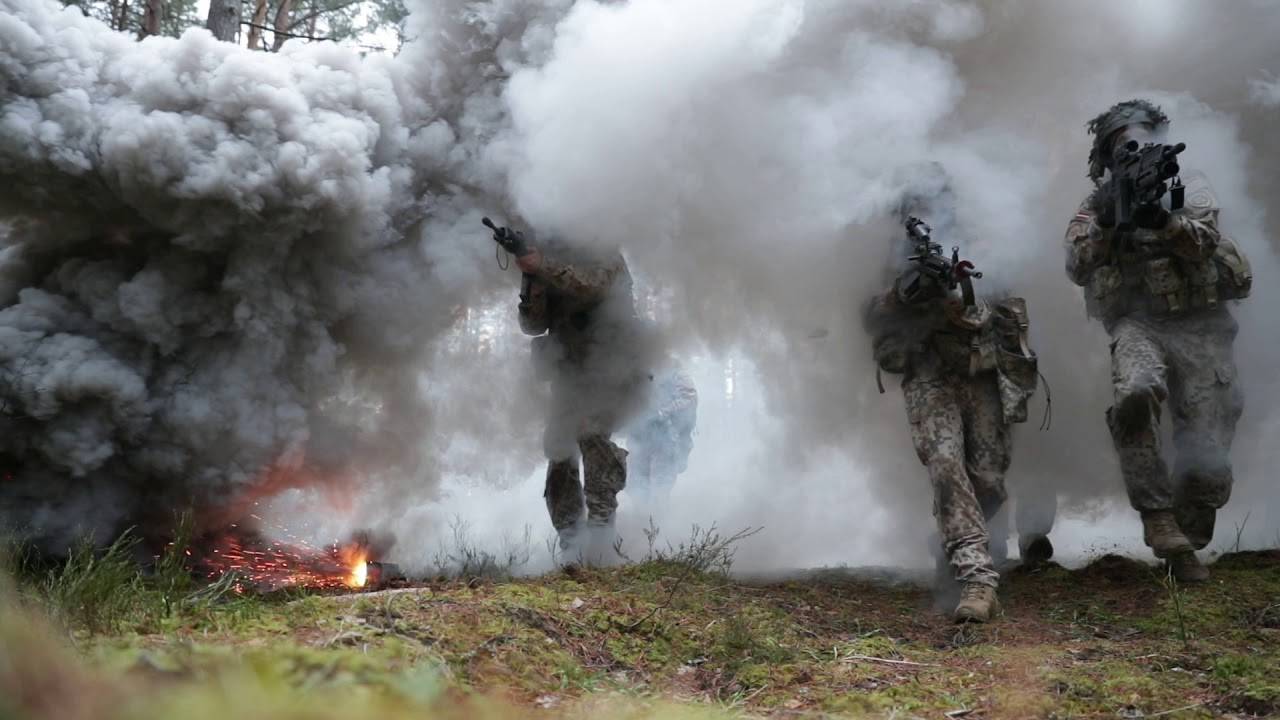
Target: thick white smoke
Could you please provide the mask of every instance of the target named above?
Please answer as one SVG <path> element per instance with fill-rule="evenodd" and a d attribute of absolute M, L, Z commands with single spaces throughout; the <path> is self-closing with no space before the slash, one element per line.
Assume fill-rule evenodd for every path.
<path fill-rule="evenodd" d="M 1014 291 L 1029 298 L 1036 346 L 1055 396 L 1053 427 L 1046 433 L 1020 427 L 1010 484 L 1015 495 L 1059 493 L 1070 511 L 1124 507 L 1122 484 L 1102 417 L 1110 397 L 1106 334 L 1085 317 L 1079 291 L 1065 279 L 1061 239 L 1071 213 L 1087 193 L 1085 121 L 1118 100 L 1144 95 L 1163 103 L 1173 118 L 1172 134 L 1190 145 L 1183 164 L 1208 172 L 1223 203 L 1223 226 L 1250 253 L 1258 279 L 1254 297 L 1237 310 L 1242 325 L 1238 354 L 1249 403 L 1237 443 L 1237 490 L 1221 536 L 1251 508 L 1245 542 L 1273 542 L 1276 521 L 1268 469 L 1277 458 L 1264 441 L 1276 424 L 1277 388 L 1266 371 L 1280 356 L 1266 308 L 1274 306 L 1276 258 L 1261 215 L 1267 196 L 1240 136 L 1237 113 L 1248 113 L 1246 78 L 1276 60 L 1266 29 L 1277 24 L 1273 3 L 1252 3 L 1217 26 L 1219 11 L 1202 3 L 1113 4 L 915 3 L 888 9 L 877 3 L 763 1 L 689 4 L 654 1 L 619 4 L 580 3 L 558 27 L 549 61 L 515 75 L 506 91 L 513 120 L 511 195 L 530 220 L 581 237 L 625 244 L 638 266 L 675 289 L 677 332 L 721 351 L 737 347 L 755 362 L 774 421 L 711 447 L 703 440 L 671 517 L 677 530 L 690 520 L 771 526 L 751 551 L 757 562 L 784 564 L 813 560 L 899 561 L 920 556 L 930 519 L 927 483 L 910 447 L 898 395 L 878 396 L 857 309 L 866 296 L 888 281 L 881 273 L 901 231 L 884 221 L 921 162 L 940 161 L 953 179 L 958 206 L 954 238 L 986 273 L 985 288 Z"/>
<path fill-rule="evenodd" d="M 937 227 L 985 272 L 984 287 L 1027 296 L 1042 367 L 1055 391 L 1053 429 L 1020 428 L 1010 481 L 1014 494 L 1060 493 L 1074 509 L 1120 499 L 1121 483 L 1101 414 L 1109 401 L 1106 341 L 1062 271 L 1064 225 L 1087 190 L 1085 121 L 1114 102 L 1145 94 L 1166 105 L 1189 165 L 1206 170 L 1222 198 L 1224 226 L 1241 241 L 1256 266 L 1255 297 L 1241 307 L 1240 363 L 1249 401 L 1237 448 L 1237 507 L 1255 506 L 1248 538 L 1268 543 L 1278 523 L 1268 482 L 1280 391 L 1266 372 L 1280 357 L 1267 307 L 1275 307 L 1275 261 L 1263 212 L 1277 192 L 1262 174 L 1280 155 L 1258 118 L 1275 70 L 1276 4 L 1254 0 L 1224 11 L 1192 0 L 1131 4 L 833 0 L 468 1 L 423 3 L 411 16 L 408 46 L 393 60 L 304 46 L 271 58 L 215 43 L 202 32 L 136 43 L 36 0 L 5 0 L 0 25 L 0 175 L 18 190 L 4 200 L 11 219 L 0 258 L 0 353 L 12 376 L 3 456 L 20 474 L 2 495 L 7 516 L 44 508 L 38 524 L 66 532 L 89 517 L 77 508 L 114 504 L 114 517 L 132 517 L 159 492 L 224 500 L 256 484 L 281 458 L 322 475 L 372 471 L 388 490 L 367 493 L 352 518 L 326 518 L 325 529 L 384 523 L 424 557 L 450 511 L 465 509 L 480 536 L 546 529 L 538 487 L 538 413 L 523 341 L 495 339 L 483 356 L 435 342 L 464 307 L 514 306 L 514 277 L 497 273 L 477 217 L 492 212 L 579 240 L 622 244 L 635 269 L 673 292 L 670 334 L 677 353 L 701 353 L 704 405 L 715 392 L 719 361 L 745 357 L 736 404 L 704 413 L 691 466 L 663 523 L 669 537 L 693 522 L 767 526 L 747 554 L 756 566 L 822 562 L 902 562 L 922 557 L 930 504 L 927 482 L 911 448 L 896 382 L 879 395 L 858 311 L 902 245 L 890 212 L 906 190 L 921 190 L 928 162 L 945 166 L 956 197 L 955 225 Z M 456 491 L 445 505 L 428 505 L 438 471 L 507 487 L 503 495 Z"/>

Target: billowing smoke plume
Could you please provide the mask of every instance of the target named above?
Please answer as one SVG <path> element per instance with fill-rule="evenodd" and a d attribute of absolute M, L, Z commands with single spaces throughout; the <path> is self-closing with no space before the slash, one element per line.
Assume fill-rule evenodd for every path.
<path fill-rule="evenodd" d="M 1010 481 L 1014 495 L 1061 494 L 1071 509 L 1123 498 L 1116 460 L 1102 418 L 1110 396 L 1106 337 L 1084 314 L 1079 291 L 1064 278 L 1062 238 L 1067 220 L 1088 191 L 1084 121 L 1118 100 L 1145 95 L 1163 104 L 1173 119 L 1172 134 L 1189 145 L 1184 165 L 1206 171 L 1221 198 L 1223 225 L 1252 258 L 1257 279 L 1254 297 L 1236 310 L 1242 326 L 1237 352 L 1249 403 L 1237 444 L 1237 504 L 1254 507 L 1250 537 L 1270 542 L 1277 520 L 1265 510 L 1276 453 L 1265 441 L 1276 427 L 1280 391 L 1271 372 L 1280 355 L 1268 309 L 1275 307 L 1277 263 L 1262 211 L 1275 194 L 1262 178 L 1277 156 L 1270 138 L 1246 138 L 1271 154 L 1251 158 L 1239 124 L 1253 116 L 1246 79 L 1278 61 L 1268 35 L 1278 24 L 1275 3 L 1250 3 L 1228 19 L 1203 3 L 1055 4 L 924 2 L 885 8 L 881 2 L 750 2 L 579 4 L 559 27 L 550 62 L 515 75 L 508 88 L 518 158 L 511 189 L 519 208 L 538 222 L 626 243 L 641 266 L 676 289 L 676 319 L 686 334 L 720 350 L 737 346 L 752 358 L 782 431 L 761 442 L 710 451 L 739 459 L 718 463 L 681 519 L 719 514 L 786 529 L 761 540 L 757 549 L 781 564 L 812 555 L 814 546 L 845 546 L 852 558 L 899 559 L 917 555 L 929 520 L 928 486 L 916 461 L 897 394 L 879 397 L 858 310 L 869 294 L 888 285 L 882 269 L 903 244 L 890 212 L 903 194 L 919 193 L 929 162 L 940 162 L 952 178 L 958 212 L 941 241 L 960 245 L 986 275 L 980 287 L 1027 296 L 1032 313 L 1033 340 L 1055 398 L 1051 431 L 1020 427 Z M 864 523 L 847 522 L 869 497 L 884 515 Z"/>
<path fill-rule="evenodd" d="M 958 244 L 985 274 L 980 287 L 1027 296 L 1042 367 L 1055 392 L 1052 430 L 1019 429 L 1011 482 L 1014 494 L 1060 493 L 1074 506 L 1118 498 L 1121 484 L 1101 415 L 1109 400 L 1106 340 L 1062 271 L 1064 225 L 1087 190 L 1085 120 L 1118 100 L 1145 95 L 1165 105 L 1188 164 L 1206 171 L 1222 199 L 1224 224 L 1254 260 L 1255 297 L 1240 307 L 1239 360 L 1249 402 L 1237 446 L 1238 502 L 1266 500 L 1280 393 L 1273 373 L 1280 347 L 1265 309 L 1276 306 L 1276 263 L 1264 208 L 1279 198 L 1267 171 L 1280 157 L 1272 132 L 1277 4 L 1254 0 L 1225 11 L 1203 2 L 1053 3 L 835 0 L 423 1 L 410 18 L 410 43 L 396 59 L 359 59 L 333 48 L 299 47 L 273 58 L 214 43 L 203 32 L 136 43 L 37 0 L 2 0 L 8 13 L 0 21 L 0 164 L 9 223 L 0 262 L 0 360 L 5 363 L 4 510 L 53 533 L 97 517 L 104 525 L 189 496 L 216 506 L 287 484 L 370 472 L 394 491 L 372 494 L 362 519 L 410 531 L 437 477 L 423 458 L 444 455 L 474 477 L 501 480 L 537 467 L 537 417 L 523 342 L 493 341 L 494 354 L 465 361 L 435 340 L 459 315 L 511 299 L 476 223 L 488 211 L 584 242 L 621 243 L 637 271 L 672 291 L 674 349 L 748 357 L 767 401 L 734 434 L 705 429 L 671 519 L 766 524 L 753 553 L 760 564 L 829 560 L 898 561 L 919 556 L 929 519 L 928 485 L 912 451 L 897 389 L 878 394 L 859 311 L 903 246 L 892 214 L 905 193 L 931 193 L 931 162 L 944 166 L 955 198 L 955 222 L 932 219 L 944 245 Z M 1275 512 L 1250 521 L 1259 538 L 1276 526 Z M 534 518 L 542 513 L 536 490 L 521 500 Z M 510 523 L 509 505 L 476 509 Z"/>
<path fill-rule="evenodd" d="M 4 523 L 58 543 L 77 532 L 116 532 L 124 523 L 141 523 L 146 531 L 167 527 L 174 509 L 194 505 L 205 523 L 237 519 L 258 496 L 295 485 L 347 488 L 371 475 L 430 492 L 435 475 L 427 460 L 428 402 L 418 385 L 434 338 L 484 292 L 477 269 L 487 250 L 477 223 L 489 180 L 477 158 L 494 111 L 483 102 L 502 74 L 501 57 L 524 58 L 519 47 L 491 51 L 501 38 L 497 23 L 450 8 L 448 28 L 418 27 L 433 43 L 420 57 L 364 58 L 328 45 L 296 47 L 275 57 L 216 42 L 203 30 L 138 43 L 44 0 L 5 0 L 0 25 L 0 182 L 4 183 L 0 328 L 3 489 L 0 502 Z M 520 36 L 528 23 L 507 18 L 501 32 Z M 487 47 L 491 52 L 461 56 L 467 46 Z"/>

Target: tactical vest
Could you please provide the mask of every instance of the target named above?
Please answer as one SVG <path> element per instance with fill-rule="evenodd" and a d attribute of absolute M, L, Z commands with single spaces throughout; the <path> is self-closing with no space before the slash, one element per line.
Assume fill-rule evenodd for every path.
<path fill-rule="evenodd" d="M 1139 312 L 1155 318 L 1168 318 L 1217 307 L 1225 301 L 1245 299 L 1251 292 L 1252 272 L 1248 261 L 1234 241 L 1223 234 L 1211 258 L 1202 261 L 1177 257 L 1163 248 L 1163 243 L 1155 238 L 1154 231 L 1138 229 L 1124 237 L 1116 238 L 1116 249 L 1108 263 L 1094 271 L 1087 288 L 1086 305 L 1089 316 L 1109 322 L 1131 313 Z M 1219 206 L 1202 172 L 1184 174 L 1186 186 L 1186 206 L 1181 212 L 1193 218 L 1216 221 Z"/>
<path fill-rule="evenodd" d="M 1021 423 L 1027 419 L 1027 406 L 1038 385 L 1038 358 L 1029 346 L 1029 318 L 1025 298 L 1007 297 L 992 302 L 978 314 L 969 309 L 968 318 L 954 318 L 947 329 L 937 331 L 930 337 L 930 344 L 949 371 L 971 377 L 993 372 L 998 387 L 1004 423 Z"/>

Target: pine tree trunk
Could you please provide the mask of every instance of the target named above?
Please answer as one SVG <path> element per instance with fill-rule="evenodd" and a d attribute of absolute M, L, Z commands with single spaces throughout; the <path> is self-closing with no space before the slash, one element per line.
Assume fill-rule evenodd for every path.
<path fill-rule="evenodd" d="M 281 0 L 277 10 L 273 26 L 275 31 L 273 40 L 272 51 L 278 51 L 286 40 L 290 24 L 292 11 L 292 0 Z"/>
<path fill-rule="evenodd" d="M 206 26 L 219 41 L 232 42 L 236 38 L 240 23 L 240 0 L 210 0 L 209 12 Z"/>
<path fill-rule="evenodd" d="M 268 8 L 268 0 L 256 0 L 255 7 L 250 26 L 248 35 L 247 46 L 250 49 L 258 49 L 261 43 L 262 29 L 265 25 Z"/>
<path fill-rule="evenodd" d="M 145 0 L 145 11 L 141 27 L 139 33 L 139 39 L 149 36 L 159 34 L 161 22 L 164 14 L 164 4 L 163 0 Z"/>

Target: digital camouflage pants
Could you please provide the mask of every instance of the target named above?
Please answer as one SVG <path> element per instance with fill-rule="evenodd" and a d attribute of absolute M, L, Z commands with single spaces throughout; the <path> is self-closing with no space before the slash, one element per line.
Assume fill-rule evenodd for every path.
<path fill-rule="evenodd" d="M 1212 539 L 1216 511 L 1228 501 L 1233 481 L 1229 455 L 1236 424 L 1243 411 L 1243 396 L 1237 384 L 1232 347 L 1238 326 L 1224 308 L 1174 320 L 1156 321 L 1125 317 L 1110 327 L 1114 404 L 1106 413 L 1132 507 L 1140 511 L 1174 510 L 1183 532 L 1196 548 L 1204 548 Z M 1167 401 L 1173 421 L 1174 471 L 1170 473 L 1161 452 L 1160 428 L 1162 404 Z"/>
<path fill-rule="evenodd" d="M 1000 508 L 1007 497 L 1003 479 L 1011 461 L 1011 434 L 1009 426 L 1004 423 L 995 375 L 988 372 L 972 378 L 944 372 L 936 377 L 914 378 L 903 385 L 914 446 L 921 461 L 927 468 L 934 492 L 934 511 L 945 552 L 957 580 L 997 586 L 998 578 L 989 550 L 989 539 L 986 523 Z"/>

